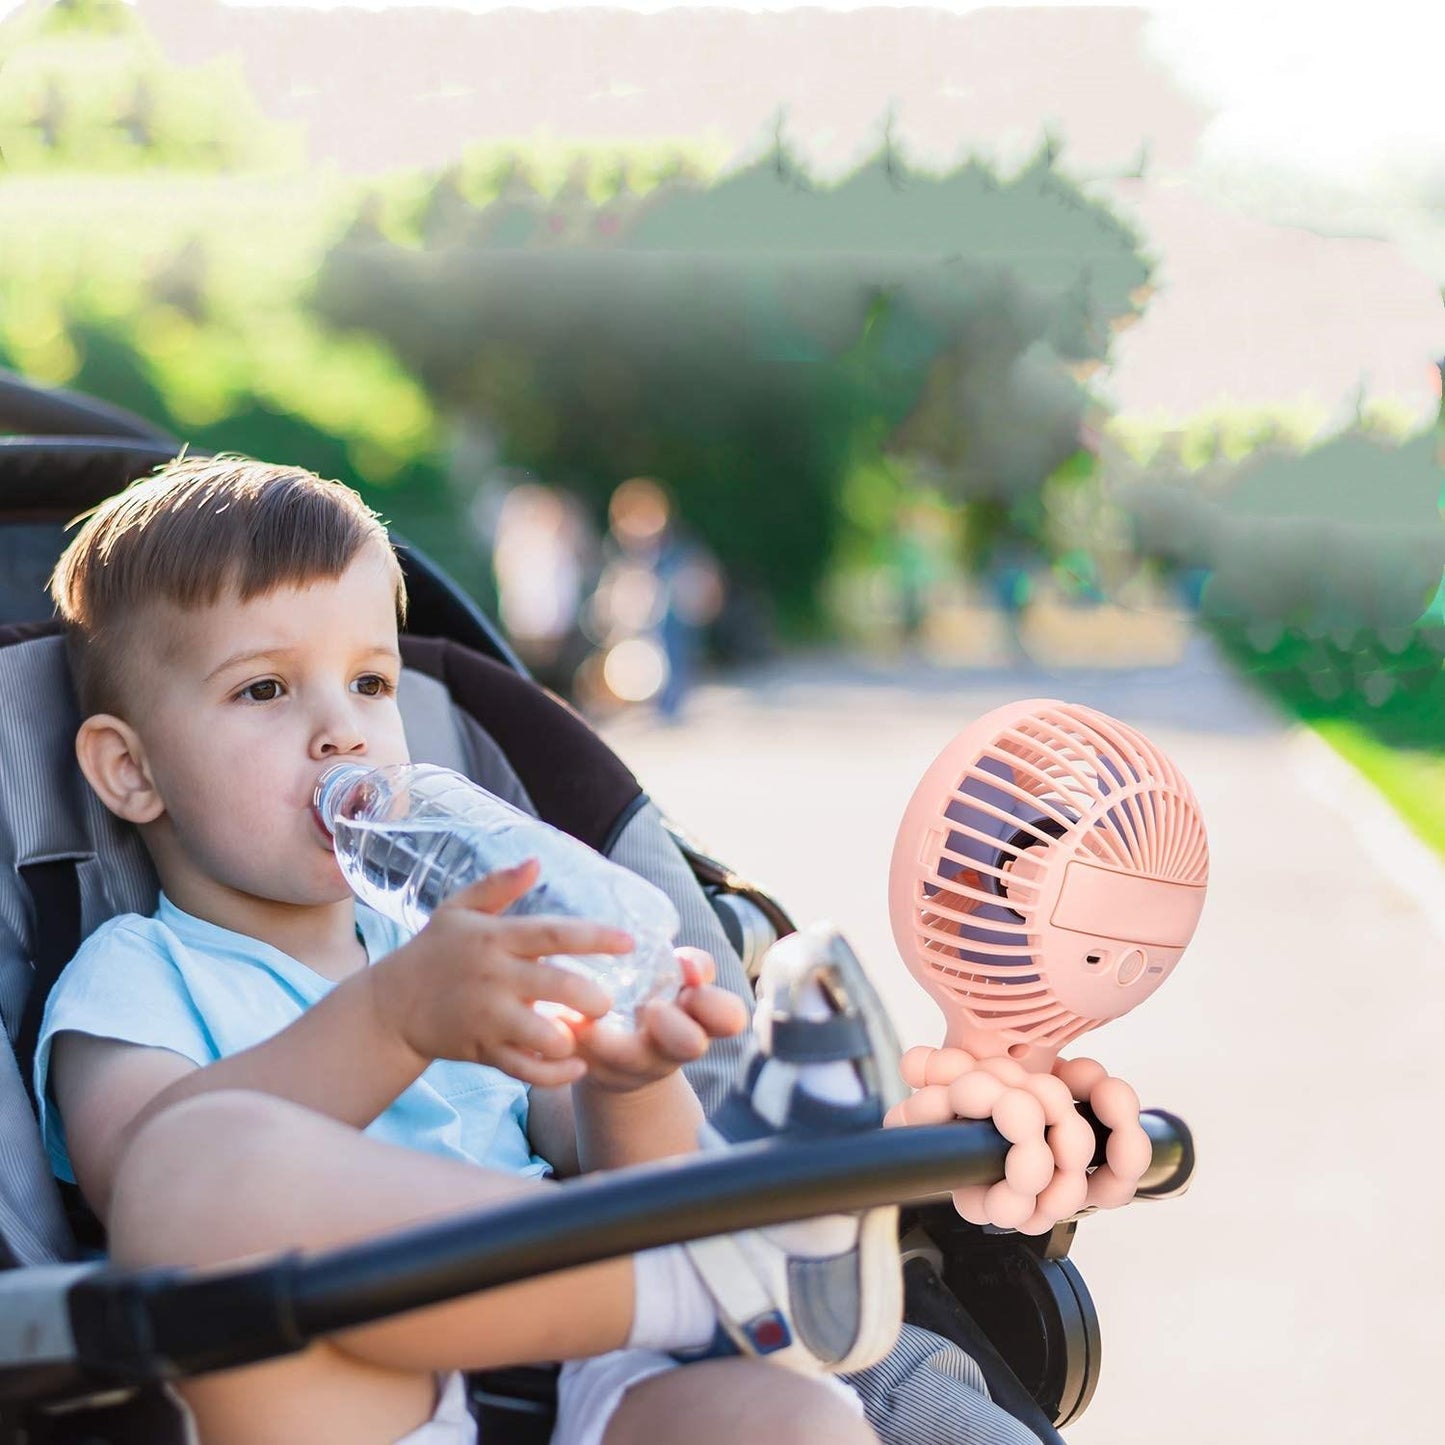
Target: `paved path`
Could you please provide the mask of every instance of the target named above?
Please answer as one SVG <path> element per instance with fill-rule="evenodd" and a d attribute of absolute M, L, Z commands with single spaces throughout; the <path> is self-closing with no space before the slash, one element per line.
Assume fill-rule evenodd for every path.
<path fill-rule="evenodd" d="M 1074 1250 L 1101 1310 L 1105 1375 L 1088 1415 L 1069 1432 L 1072 1445 L 1192 1445 L 1425 1441 L 1438 1434 L 1438 1344 L 1445 1275 L 1435 1199 L 1445 1154 L 1438 1123 L 1444 1098 L 1445 932 L 1431 906 L 1445 906 L 1445 875 L 1342 766 L 1239 687 L 1200 640 L 1176 667 L 1134 671 L 952 671 L 811 657 L 701 690 L 682 725 L 667 729 L 641 716 L 618 719 L 604 730 L 662 806 L 727 860 L 771 887 L 802 923 L 829 916 L 843 927 L 885 988 L 907 1043 L 938 1041 L 942 1028 L 933 1007 L 898 963 L 886 921 L 885 880 L 894 831 L 905 802 L 926 765 L 964 722 L 1009 699 L 1046 695 L 1089 703 L 1136 725 L 1178 759 L 1201 799 L 1214 848 L 1210 901 L 1191 949 L 1165 988 L 1142 1009 L 1084 1042 L 1152 1102 L 1180 1112 L 1195 1128 L 1202 1165 L 1186 1198 L 1086 1220 Z"/>

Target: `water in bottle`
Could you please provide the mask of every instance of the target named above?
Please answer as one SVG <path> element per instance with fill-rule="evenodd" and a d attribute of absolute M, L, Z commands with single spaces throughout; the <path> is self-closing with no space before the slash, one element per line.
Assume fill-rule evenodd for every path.
<path fill-rule="evenodd" d="M 357 897 L 411 931 L 419 930 L 444 898 L 487 874 L 536 857 L 540 866 L 538 883 L 505 911 L 511 915 L 565 915 L 621 927 L 633 936 L 636 948 L 628 955 L 557 956 L 554 961 L 588 975 L 608 991 L 613 1005 L 606 1022 L 632 1026 L 637 1009 L 652 998 L 672 998 L 682 981 L 672 944 L 681 922 L 669 897 L 648 881 L 610 861 L 580 841 L 527 814 L 449 769 L 423 763 L 374 768 L 360 764 L 337 764 L 319 779 L 315 799 L 316 816 L 331 835 L 340 867 Z"/>

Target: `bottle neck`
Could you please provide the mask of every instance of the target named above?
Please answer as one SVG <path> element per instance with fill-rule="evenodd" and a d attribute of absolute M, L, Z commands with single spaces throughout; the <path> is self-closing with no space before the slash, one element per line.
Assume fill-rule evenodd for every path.
<path fill-rule="evenodd" d="M 353 763 L 338 763 L 326 770 L 318 779 L 313 798 L 313 808 L 319 822 L 328 833 L 334 834 L 337 815 L 341 804 L 353 785 L 372 770 L 368 765 Z"/>

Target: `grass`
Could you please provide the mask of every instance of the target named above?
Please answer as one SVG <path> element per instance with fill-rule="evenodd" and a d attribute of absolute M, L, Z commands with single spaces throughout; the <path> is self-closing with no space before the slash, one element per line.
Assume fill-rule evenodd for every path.
<path fill-rule="evenodd" d="M 1393 638 L 1361 632 L 1341 643 L 1285 631 L 1264 650 L 1250 642 L 1242 625 L 1215 621 L 1210 628 L 1240 672 L 1310 728 L 1375 786 L 1408 826 L 1441 857 L 1445 857 L 1445 632 L 1432 607 L 1430 620 Z"/>
<path fill-rule="evenodd" d="M 1438 855 L 1445 859 L 1445 753 L 1393 746 L 1383 743 L 1358 724 L 1346 720 L 1315 718 L 1310 723 L 1320 737 L 1374 785 L 1408 825 Z"/>

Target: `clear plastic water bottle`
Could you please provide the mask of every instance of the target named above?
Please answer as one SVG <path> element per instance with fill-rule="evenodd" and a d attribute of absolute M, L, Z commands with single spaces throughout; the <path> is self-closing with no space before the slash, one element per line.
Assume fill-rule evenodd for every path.
<path fill-rule="evenodd" d="M 538 884 L 504 911 L 509 915 L 564 915 L 620 927 L 633 936 L 636 949 L 628 955 L 556 956 L 555 961 L 597 981 L 613 999 L 607 1022 L 632 1026 L 638 1009 L 651 999 L 674 997 L 683 979 L 672 946 L 681 923 L 673 903 L 660 889 L 563 832 L 527 814 L 451 770 L 428 764 L 405 764 L 376 768 L 360 764 L 338 764 L 319 778 L 314 801 L 317 818 L 332 837 L 339 864 L 355 894 L 368 905 L 414 932 L 448 896 L 488 874 L 536 858 L 540 866 Z"/>

